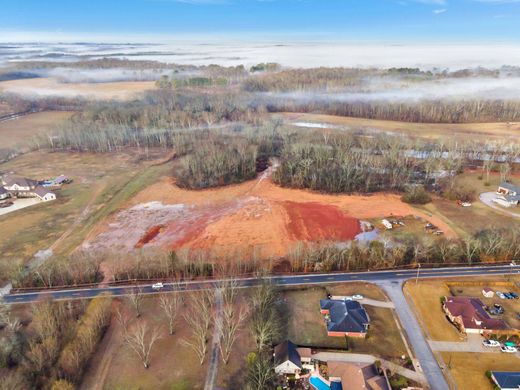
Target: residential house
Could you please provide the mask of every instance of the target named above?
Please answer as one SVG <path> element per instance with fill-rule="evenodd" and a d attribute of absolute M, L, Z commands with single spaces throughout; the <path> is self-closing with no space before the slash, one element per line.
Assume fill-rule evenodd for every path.
<path fill-rule="evenodd" d="M 506 207 L 510 207 L 517 206 L 520 202 L 520 187 L 510 183 L 502 182 L 499 186 L 497 191 L 498 197 L 492 200 L 496 203 L 502 206 Z"/>
<path fill-rule="evenodd" d="M 488 298 L 492 298 L 494 295 L 494 291 L 491 289 L 487 287 L 486 287 L 482 289 L 482 293 L 484 297 Z"/>
<path fill-rule="evenodd" d="M 293 343 L 288 340 L 282 343 L 275 346 L 274 350 L 275 372 L 278 374 L 299 374 L 303 368 L 302 365 L 301 357 L 298 351 L 298 347 Z"/>
<path fill-rule="evenodd" d="M 368 330 L 370 320 L 366 311 L 358 301 L 348 300 L 339 300 L 325 299 L 320 301 L 321 312 L 325 317 L 328 336 L 339 337 L 349 336 L 350 337 L 358 337 L 365 338 Z"/>
<path fill-rule="evenodd" d="M 5 190 L 9 192 L 12 196 L 21 197 L 33 197 L 35 196 L 33 191 L 37 184 L 37 182 L 33 180 L 21 177 L 10 175 L 5 175 L 2 179 L 2 185 Z"/>
<path fill-rule="evenodd" d="M 491 378 L 496 385 L 500 390 L 516 390 L 520 389 L 520 372 L 507 372 L 491 371 Z"/>
<path fill-rule="evenodd" d="M 2 200 L 6 199 L 10 197 L 10 193 L 2 187 L 0 185 L 0 200 Z"/>
<path fill-rule="evenodd" d="M 350 363 L 344 362 L 330 361 L 327 363 L 329 378 L 331 381 L 340 380 L 341 382 L 341 388 L 344 390 L 356 389 L 379 390 L 391 390 L 385 377 L 378 374 L 377 370 L 374 364 L 360 363 Z"/>
<path fill-rule="evenodd" d="M 49 201 L 54 200 L 56 199 L 56 195 L 54 193 L 47 189 L 41 186 L 37 186 L 34 190 L 34 193 L 36 197 L 43 201 Z"/>
<path fill-rule="evenodd" d="M 478 298 L 456 296 L 458 297 L 446 297 L 443 306 L 444 311 L 451 322 L 463 333 L 475 333 L 479 334 L 490 333 L 495 331 L 509 329 L 503 320 L 491 318 L 484 308 L 484 304 Z"/>

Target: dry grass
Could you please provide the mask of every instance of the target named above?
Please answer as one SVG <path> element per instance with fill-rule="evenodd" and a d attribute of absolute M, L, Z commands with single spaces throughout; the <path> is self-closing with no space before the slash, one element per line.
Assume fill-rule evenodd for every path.
<path fill-rule="evenodd" d="M 418 285 L 413 281 L 407 282 L 404 287 L 404 292 L 408 299 L 412 301 L 414 307 L 418 315 L 420 323 L 432 340 L 441 341 L 460 341 L 461 337 L 454 327 L 450 324 L 442 310 L 440 300 L 441 297 L 450 295 L 450 290 L 444 281 L 419 280 Z"/>
<path fill-rule="evenodd" d="M 367 298 L 383 301 L 387 301 L 388 299 L 385 295 L 382 290 L 375 285 L 370 283 L 363 283 L 351 283 L 333 284 L 325 286 L 326 290 L 333 295 L 349 295 L 360 294 Z"/>
<path fill-rule="evenodd" d="M 2 140 L 2 148 L 12 148 L 24 145 L 29 143 L 34 136 L 42 134 L 54 128 L 59 124 L 72 116 L 73 112 L 63 111 L 50 111 L 46 112 L 35 113 L 23 116 L 16 119 L 0 122 L 0 137 Z"/>
<path fill-rule="evenodd" d="M 293 121 L 306 121 L 318 123 L 324 123 L 356 129 L 379 130 L 382 132 L 394 132 L 419 137 L 434 139 L 448 137 L 457 137 L 463 139 L 467 139 L 468 137 L 483 136 L 490 138 L 502 139 L 507 138 L 513 141 L 518 140 L 518 133 L 520 130 L 520 124 L 503 122 L 491 123 L 446 124 L 415 123 L 384 120 L 378 120 L 328 115 L 296 113 L 285 113 L 281 115 L 286 119 Z"/>
<path fill-rule="evenodd" d="M 288 322 L 287 337 L 298 345 L 320 348 L 345 349 L 346 343 L 344 338 L 327 336 L 324 320 L 319 308 L 319 300 L 326 296 L 326 291 L 324 287 L 316 287 L 299 290 L 287 290 L 283 292 L 284 301 L 287 307 Z M 371 354 L 384 358 L 397 360 L 401 356 L 406 354 L 406 350 L 402 340 L 391 309 L 373 307 L 367 305 L 365 307 L 371 319 L 370 328 L 366 340 L 349 338 L 349 352 Z M 357 286 L 351 291 L 363 292 L 362 288 Z M 375 298 L 379 295 L 371 295 Z M 368 297 L 369 292 L 365 291 Z"/>
<path fill-rule="evenodd" d="M 450 371 L 456 382 L 458 390 L 494 390 L 491 382 L 485 375 L 486 371 L 518 371 L 520 364 L 520 360 L 517 356 L 509 354 L 485 353 L 463 353 L 443 352 L 441 354 L 445 363 L 451 367 Z"/>

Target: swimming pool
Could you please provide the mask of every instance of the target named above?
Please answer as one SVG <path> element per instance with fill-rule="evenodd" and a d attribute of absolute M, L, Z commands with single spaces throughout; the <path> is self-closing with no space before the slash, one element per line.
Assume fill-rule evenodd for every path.
<path fill-rule="evenodd" d="M 330 386 L 323 381 L 323 379 L 317 376 L 311 376 L 309 379 L 310 384 L 317 390 L 330 390 Z"/>

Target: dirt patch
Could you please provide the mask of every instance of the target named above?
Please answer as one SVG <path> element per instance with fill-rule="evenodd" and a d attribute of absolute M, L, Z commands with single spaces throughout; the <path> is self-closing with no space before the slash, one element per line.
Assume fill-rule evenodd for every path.
<path fill-rule="evenodd" d="M 147 231 L 135 245 L 135 248 L 141 248 L 146 244 L 153 240 L 161 231 L 165 226 L 163 225 L 155 225 L 148 229 Z"/>
<path fill-rule="evenodd" d="M 290 237 L 295 240 L 310 241 L 330 240 L 341 241 L 353 240 L 357 234 L 361 233 L 360 223 L 358 219 L 349 216 L 345 214 L 336 206 L 326 205 L 314 202 L 304 203 L 285 201 L 284 205 L 288 213 L 290 220 L 288 227 Z"/>
<path fill-rule="evenodd" d="M 197 191 L 191 191 L 179 188 L 171 179 L 166 178 L 142 191 L 133 198 L 128 206 L 99 228 L 100 233 L 85 245 L 93 247 L 131 251 L 155 226 L 162 225 L 160 231 L 153 230 L 153 239 L 142 241 L 143 246 L 154 246 L 170 249 L 188 248 L 195 249 L 210 249 L 214 254 L 227 256 L 255 254 L 264 257 L 279 257 L 285 255 L 296 241 L 349 241 L 361 232 L 359 219 L 381 218 L 390 215 L 416 215 L 435 224 L 449 236 L 455 236 L 453 230 L 441 220 L 402 202 L 397 194 L 380 194 L 368 196 L 356 195 L 330 195 L 307 191 L 277 187 L 264 172 L 257 180 L 221 188 Z"/>

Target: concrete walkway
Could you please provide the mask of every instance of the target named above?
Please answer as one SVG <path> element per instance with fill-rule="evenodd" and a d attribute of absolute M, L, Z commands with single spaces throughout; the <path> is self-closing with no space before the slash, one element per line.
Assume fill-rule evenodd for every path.
<path fill-rule="evenodd" d="M 431 388 L 435 390 L 449 390 L 449 386 L 425 337 L 419 324 L 417 319 L 409 306 L 402 289 L 402 282 L 385 282 L 376 283 L 382 287 L 389 297 L 394 303 L 396 308 L 396 312 L 412 346 L 416 357 L 420 364 L 416 369 L 423 372 Z"/>
<path fill-rule="evenodd" d="M 426 377 L 420 373 L 406 368 L 386 360 L 378 358 L 372 355 L 366 354 L 347 353 L 337 352 L 319 352 L 311 356 L 315 359 L 327 362 L 332 361 L 352 363 L 357 363 L 372 364 L 378 359 L 381 363 L 382 367 L 391 371 L 399 374 L 416 382 L 427 385 Z"/>
<path fill-rule="evenodd" d="M 485 193 L 481 193 L 479 197 L 480 201 L 486 205 L 502 213 L 506 214 L 515 218 L 520 218 L 520 213 L 511 211 L 511 209 L 506 208 L 502 207 L 492 201 L 498 196 L 495 192 L 487 192 Z M 513 211 L 516 208 L 512 208 Z"/>

